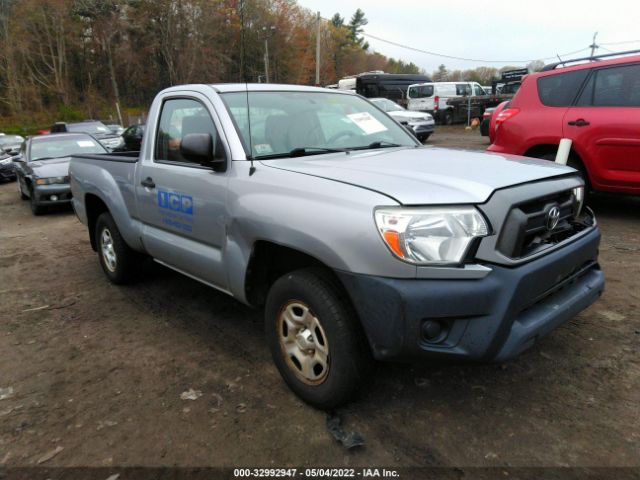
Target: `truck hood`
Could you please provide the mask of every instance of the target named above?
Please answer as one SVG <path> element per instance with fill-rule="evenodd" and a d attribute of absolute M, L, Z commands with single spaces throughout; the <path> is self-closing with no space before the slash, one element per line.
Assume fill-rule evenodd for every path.
<path fill-rule="evenodd" d="M 263 160 L 263 164 L 271 167 L 346 183 L 382 193 L 405 205 L 480 203 L 486 202 L 494 190 L 542 179 L 572 173 L 573 169 L 547 161 L 519 156 L 428 147 L 404 148 L 332 154 L 285 159 Z"/>
<path fill-rule="evenodd" d="M 39 161 L 35 161 L 30 163 L 34 176 L 38 178 L 43 178 L 63 176 L 69 176 L 69 167 L 70 157 L 61 157 L 61 158 Z"/>

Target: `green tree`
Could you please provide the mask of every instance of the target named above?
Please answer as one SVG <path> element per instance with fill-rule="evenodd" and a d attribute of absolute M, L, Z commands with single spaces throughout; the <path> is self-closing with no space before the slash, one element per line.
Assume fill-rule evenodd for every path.
<path fill-rule="evenodd" d="M 434 72 L 432 76 L 434 81 L 445 81 L 449 78 L 449 73 L 445 65 L 441 64 L 438 68 L 438 70 Z"/>
<path fill-rule="evenodd" d="M 339 13 L 335 13 L 333 17 L 332 17 L 330 21 L 333 26 L 339 28 L 343 27 L 344 25 L 344 18 L 340 16 L 340 14 Z"/>
<path fill-rule="evenodd" d="M 369 46 L 368 42 L 364 41 L 363 37 L 359 36 L 364 30 L 362 27 L 368 24 L 368 20 L 366 19 L 365 14 L 359 7 L 351 18 L 348 26 L 351 33 L 350 37 L 353 44 L 359 46 L 364 50 L 368 50 Z"/>

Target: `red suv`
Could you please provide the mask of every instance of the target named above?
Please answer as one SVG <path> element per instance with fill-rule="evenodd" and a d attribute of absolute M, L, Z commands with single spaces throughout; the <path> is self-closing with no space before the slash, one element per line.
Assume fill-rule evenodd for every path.
<path fill-rule="evenodd" d="M 635 51 L 567 61 L 546 66 L 543 71 L 526 76 L 518 92 L 506 107 L 502 105 L 493 113 L 491 138 L 494 143 L 487 149 L 492 152 L 509 153 L 553 160 L 561 138 L 570 138 L 573 142 L 568 164 L 580 171 L 589 187 L 593 190 L 640 194 L 640 55 Z M 581 64 L 566 66 L 568 62 L 581 62 Z M 614 60 L 603 58 L 618 55 Z M 619 57 L 631 53 L 636 55 Z"/>

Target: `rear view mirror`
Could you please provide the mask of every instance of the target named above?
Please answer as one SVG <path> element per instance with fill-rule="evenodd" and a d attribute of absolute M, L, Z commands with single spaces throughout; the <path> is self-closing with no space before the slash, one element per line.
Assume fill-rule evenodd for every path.
<path fill-rule="evenodd" d="M 210 167 L 215 171 L 226 171 L 226 160 L 223 155 L 214 155 L 213 140 L 211 135 L 207 133 L 194 133 L 185 135 L 182 140 L 180 146 L 180 153 L 185 159 L 199 163 L 204 166 Z"/>

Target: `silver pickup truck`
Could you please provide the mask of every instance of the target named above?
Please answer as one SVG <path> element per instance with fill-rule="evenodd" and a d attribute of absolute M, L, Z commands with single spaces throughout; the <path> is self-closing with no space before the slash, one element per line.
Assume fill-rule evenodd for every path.
<path fill-rule="evenodd" d="M 89 230 L 90 242 L 108 279 L 117 284 L 130 280 L 140 259 L 147 257 L 265 311 L 265 332 L 276 366 L 289 387 L 305 401 L 322 409 L 345 403 L 370 376 L 374 360 L 459 359 L 502 361 L 514 358 L 546 334 L 593 303 L 602 293 L 605 280 L 597 262 L 600 234 L 592 213 L 583 203 L 585 185 L 573 169 L 542 160 L 422 146 L 407 130 L 365 99 L 350 93 L 303 86 L 226 84 L 174 86 L 157 94 L 150 111 L 140 154 L 77 155 L 71 159 L 70 172 L 74 211 Z"/>

